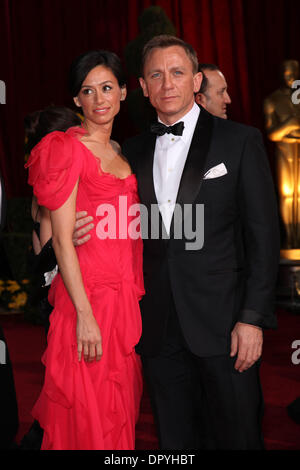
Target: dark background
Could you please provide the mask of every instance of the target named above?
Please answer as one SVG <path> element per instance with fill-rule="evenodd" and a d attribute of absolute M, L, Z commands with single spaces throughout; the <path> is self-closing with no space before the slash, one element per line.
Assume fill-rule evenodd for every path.
<path fill-rule="evenodd" d="M 26 114 L 51 104 L 73 106 L 67 91 L 66 80 L 69 64 L 77 55 L 90 49 L 101 48 L 112 50 L 124 60 L 124 47 L 139 34 L 138 19 L 145 8 L 154 5 L 162 7 L 176 28 L 177 36 L 192 44 L 196 50 L 200 61 L 217 63 L 226 77 L 232 102 L 229 108 L 229 118 L 255 126 L 264 131 L 262 105 L 264 97 L 279 86 L 278 68 L 282 59 L 300 59 L 300 0 L 199 0 L 0 0 L 0 79 L 6 82 L 6 105 L 0 105 L 0 165 L 9 197 L 28 196 L 31 190 L 26 183 L 27 176 L 24 167 L 24 135 L 23 120 Z M 129 122 L 125 105 L 115 124 L 114 137 L 121 142 L 126 137 L 134 134 L 138 131 Z M 129 89 L 137 87 L 137 81 L 132 76 L 129 81 Z M 266 141 L 272 166 L 272 147 Z"/>

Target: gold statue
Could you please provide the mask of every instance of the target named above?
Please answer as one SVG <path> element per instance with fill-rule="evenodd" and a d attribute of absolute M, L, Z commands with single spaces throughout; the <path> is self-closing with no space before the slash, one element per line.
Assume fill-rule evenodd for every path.
<path fill-rule="evenodd" d="M 269 139 L 276 143 L 276 167 L 280 214 L 286 230 L 286 239 L 284 244 L 284 248 L 291 249 L 300 249 L 300 104 L 293 103 L 292 96 L 294 91 L 292 87 L 293 83 L 299 76 L 299 62 L 295 60 L 285 60 L 281 66 L 281 73 L 282 83 L 281 87 L 266 98 L 264 102 L 265 124 Z"/>

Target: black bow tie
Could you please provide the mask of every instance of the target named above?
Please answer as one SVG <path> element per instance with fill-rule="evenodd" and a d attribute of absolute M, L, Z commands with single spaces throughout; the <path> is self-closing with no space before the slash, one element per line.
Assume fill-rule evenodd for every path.
<path fill-rule="evenodd" d="M 181 121 L 176 124 L 172 126 L 167 126 L 159 122 L 152 124 L 150 128 L 151 132 L 157 134 L 158 136 L 162 136 L 166 133 L 176 135 L 182 135 L 184 127 L 184 122 Z"/>

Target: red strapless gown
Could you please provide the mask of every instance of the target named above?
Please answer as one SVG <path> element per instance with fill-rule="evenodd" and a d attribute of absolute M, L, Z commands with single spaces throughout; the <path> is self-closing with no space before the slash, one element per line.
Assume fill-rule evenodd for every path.
<path fill-rule="evenodd" d="M 93 449 L 135 449 L 135 426 L 138 416 L 142 387 L 141 364 L 134 350 L 141 334 L 141 324 L 139 301 L 144 293 L 142 271 L 142 241 L 140 237 L 118 237 L 118 224 L 122 217 L 122 231 L 131 224 L 136 224 L 137 220 L 134 215 L 128 217 L 124 209 L 119 211 L 120 195 L 124 206 L 126 200 L 127 207 L 138 203 L 137 184 L 134 174 L 123 180 L 102 171 L 99 161 L 78 139 L 78 135 L 85 132 L 79 128 L 71 128 L 66 133 L 54 132 L 47 135 L 34 149 L 26 166 L 29 167 L 29 181 L 40 204 L 54 211 L 67 201 L 79 177 L 76 211 L 84 210 L 94 217 L 95 227 L 91 233 L 91 239 L 85 244 L 76 248 L 85 288 L 102 335 L 103 355 L 99 362 L 88 363 L 77 360 L 76 312 L 60 275 L 55 276 L 49 294 L 49 301 L 55 307 L 50 317 L 50 326 L 46 350 L 42 359 L 45 366 L 45 381 L 40 395 L 33 409 L 32 413 L 44 430 L 42 449 L 88 450 Z M 98 239 L 99 221 L 108 214 L 97 215 L 97 209 L 102 204 L 109 204 L 115 208 L 117 231 L 116 238 Z"/>

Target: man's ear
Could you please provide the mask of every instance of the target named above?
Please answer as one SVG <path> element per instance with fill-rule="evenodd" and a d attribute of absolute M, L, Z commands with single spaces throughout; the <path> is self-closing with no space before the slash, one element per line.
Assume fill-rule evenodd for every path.
<path fill-rule="evenodd" d="M 206 108 L 207 100 L 206 96 L 204 95 L 206 94 L 201 93 L 197 93 L 196 98 L 196 103 L 199 104 L 205 108 Z"/>
<path fill-rule="evenodd" d="M 140 85 L 143 91 L 143 93 L 145 97 L 149 97 L 147 86 L 145 80 L 141 77 L 140 76 L 139 81 Z"/>
<path fill-rule="evenodd" d="M 73 97 L 73 100 L 75 104 L 77 107 L 81 107 L 80 101 L 79 101 L 78 97 Z"/>
<path fill-rule="evenodd" d="M 203 78 L 203 74 L 200 72 L 199 72 L 195 74 L 193 78 L 194 82 L 194 93 L 195 93 L 199 92 Z"/>
<path fill-rule="evenodd" d="M 195 95 L 195 101 L 198 105 L 202 104 L 202 97 L 201 95 L 203 94 L 197 93 Z"/>
<path fill-rule="evenodd" d="M 123 86 L 121 89 L 121 96 L 120 100 L 123 101 L 126 99 L 127 94 L 127 90 L 126 86 Z"/>

